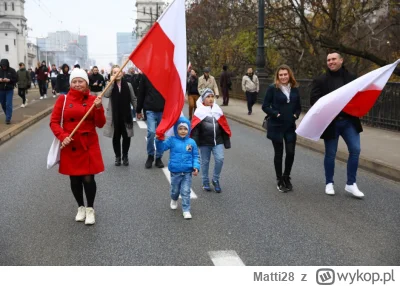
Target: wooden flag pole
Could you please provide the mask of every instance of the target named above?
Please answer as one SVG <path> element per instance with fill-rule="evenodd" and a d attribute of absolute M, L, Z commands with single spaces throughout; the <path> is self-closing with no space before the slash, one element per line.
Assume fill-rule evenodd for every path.
<path fill-rule="evenodd" d="M 122 71 L 128 63 L 130 61 L 129 57 L 122 66 L 119 71 L 112 79 L 107 85 L 105 88 L 99 96 L 101 98 L 102 98 L 104 94 L 114 82 L 117 77 Z M 87 117 L 93 109 L 96 106 L 93 104 L 90 109 L 89 109 L 85 115 L 78 124 L 68 137 L 70 140 L 79 128 L 83 122 Z M 111 72 L 112 74 L 112 69 Z"/>

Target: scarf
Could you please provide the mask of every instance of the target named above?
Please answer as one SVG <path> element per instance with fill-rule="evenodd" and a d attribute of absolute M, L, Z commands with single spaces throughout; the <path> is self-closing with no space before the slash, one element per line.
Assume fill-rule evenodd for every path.
<path fill-rule="evenodd" d="M 112 114 L 112 118 L 114 126 L 124 123 L 127 128 L 133 128 L 133 120 L 131 110 L 131 96 L 129 87 L 127 82 L 123 79 L 121 79 L 121 91 L 119 91 L 119 87 L 115 81 L 110 99 L 111 100 Z"/>
<path fill-rule="evenodd" d="M 290 103 L 290 95 L 291 87 L 290 83 L 286 85 L 284 85 L 280 84 L 279 87 L 284 94 L 286 95 L 287 99 L 287 103 Z"/>

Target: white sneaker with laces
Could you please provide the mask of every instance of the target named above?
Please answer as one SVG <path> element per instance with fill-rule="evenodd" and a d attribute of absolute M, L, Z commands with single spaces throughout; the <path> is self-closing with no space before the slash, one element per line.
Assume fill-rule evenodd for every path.
<path fill-rule="evenodd" d="M 346 191 L 350 193 L 354 196 L 359 198 L 363 198 L 364 196 L 364 195 L 358 188 L 355 182 L 353 185 L 347 185 L 346 183 L 345 190 Z"/>
<path fill-rule="evenodd" d="M 86 215 L 86 208 L 83 206 L 81 206 L 78 208 L 78 212 L 76 216 L 75 220 L 79 222 L 85 221 Z"/>
<path fill-rule="evenodd" d="M 41 95 L 40 100 L 43 100 L 43 96 L 42 97 Z"/>
<path fill-rule="evenodd" d="M 333 183 L 330 183 L 326 185 L 325 193 L 328 195 L 335 195 L 335 193 Z"/>
<path fill-rule="evenodd" d="M 86 217 L 85 224 L 87 225 L 91 225 L 95 224 L 95 212 L 93 208 L 88 208 L 90 207 L 86 208 Z"/>
<path fill-rule="evenodd" d="M 25 105 L 23 104 L 20 106 L 23 108 L 25 108 Z"/>
<path fill-rule="evenodd" d="M 183 212 L 183 215 L 184 219 L 191 219 L 192 217 L 191 213 L 189 212 Z"/>
<path fill-rule="evenodd" d="M 178 201 L 171 200 L 170 207 L 172 210 L 176 210 L 178 206 Z"/>

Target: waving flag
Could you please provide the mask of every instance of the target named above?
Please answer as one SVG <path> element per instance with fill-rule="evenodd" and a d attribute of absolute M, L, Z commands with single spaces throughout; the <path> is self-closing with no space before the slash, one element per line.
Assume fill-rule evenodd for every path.
<path fill-rule="evenodd" d="M 387 82 L 400 60 L 375 70 L 320 98 L 307 113 L 304 117 L 296 131 L 298 135 L 315 141 L 319 140 L 321 135 L 328 126 L 338 114 L 342 111 L 357 117 L 361 117 L 368 113 L 373 106 Z"/>
<path fill-rule="evenodd" d="M 184 96 L 186 88 L 186 66 L 187 62 L 186 39 L 185 0 L 174 0 L 164 12 L 129 57 L 132 62 L 145 74 L 152 84 L 161 94 L 165 100 L 164 110 L 162 120 L 157 128 L 156 133 L 160 139 L 163 139 L 167 130 L 171 128 L 180 116 L 184 103 Z"/>

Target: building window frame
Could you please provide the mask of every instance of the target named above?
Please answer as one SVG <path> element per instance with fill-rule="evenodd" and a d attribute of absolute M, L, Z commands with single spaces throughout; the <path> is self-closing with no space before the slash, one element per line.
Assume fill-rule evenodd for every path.
<path fill-rule="evenodd" d="M 16 47 L 16 39 L 14 39 L 14 44 Z"/>
<path fill-rule="evenodd" d="M 7 2 L 5 2 L 4 5 L 5 11 L 7 11 Z"/>
<path fill-rule="evenodd" d="M 5 51 L 8 52 L 9 52 L 9 45 L 5 45 Z"/>
<path fill-rule="evenodd" d="M 14 1 L 13 3 L 12 1 L 12 11 L 15 11 Z"/>

